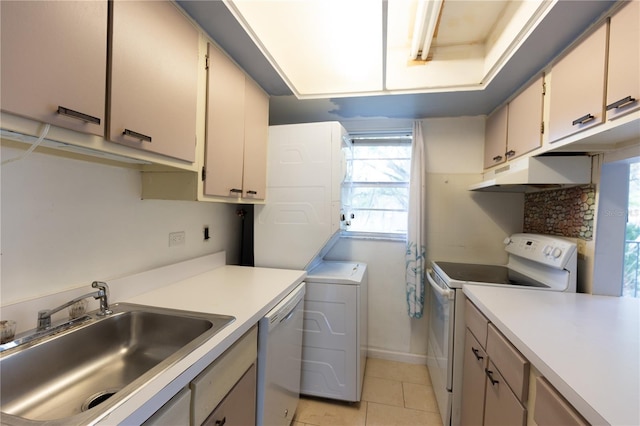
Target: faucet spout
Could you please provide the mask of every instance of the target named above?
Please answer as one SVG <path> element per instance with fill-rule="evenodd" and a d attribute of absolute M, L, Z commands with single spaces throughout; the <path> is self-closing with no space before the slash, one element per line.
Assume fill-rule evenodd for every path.
<path fill-rule="evenodd" d="M 64 309 L 85 298 L 92 297 L 99 300 L 100 304 L 100 308 L 98 315 L 103 316 L 113 313 L 109 308 L 108 300 L 109 292 L 108 286 L 106 283 L 96 281 L 92 283 L 92 287 L 98 289 L 98 291 L 92 292 L 75 298 L 55 308 L 39 311 L 37 321 L 37 331 L 42 331 L 51 327 L 51 316 L 56 313 Z"/>

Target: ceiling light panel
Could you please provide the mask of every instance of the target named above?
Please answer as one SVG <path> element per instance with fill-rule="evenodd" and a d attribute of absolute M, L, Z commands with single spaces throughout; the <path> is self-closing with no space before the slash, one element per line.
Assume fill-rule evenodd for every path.
<path fill-rule="evenodd" d="M 380 92 L 383 88 L 383 49 L 382 0 L 228 0 L 226 3 L 293 91 L 300 98 L 313 98 L 332 96 L 344 96 Z"/>

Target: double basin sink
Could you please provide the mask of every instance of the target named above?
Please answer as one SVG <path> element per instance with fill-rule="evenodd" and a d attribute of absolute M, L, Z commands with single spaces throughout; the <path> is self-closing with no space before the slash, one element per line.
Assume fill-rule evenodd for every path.
<path fill-rule="evenodd" d="M 138 389 L 181 359 L 233 321 L 234 317 L 121 303 L 110 306 L 113 313 L 107 316 L 89 314 L 72 327 L 43 337 L 0 353 L 0 419 L 3 424 L 11 425 L 34 424 L 88 424 L 97 422 Z"/>

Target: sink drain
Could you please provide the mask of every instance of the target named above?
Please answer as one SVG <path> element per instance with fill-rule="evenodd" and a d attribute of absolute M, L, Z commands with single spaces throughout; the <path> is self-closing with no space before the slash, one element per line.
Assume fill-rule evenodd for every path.
<path fill-rule="evenodd" d="M 95 394 L 87 399 L 82 406 L 82 411 L 86 411 L 102 403 L 108 399 L 116 393 L 120 389 L 110 389 Z"/>

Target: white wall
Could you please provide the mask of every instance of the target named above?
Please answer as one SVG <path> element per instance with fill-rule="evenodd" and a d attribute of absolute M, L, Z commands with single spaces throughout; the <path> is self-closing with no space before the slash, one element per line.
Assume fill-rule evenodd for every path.
<path fill-rule="evenodd" d="M 481 180 L 484 137 L 484 117 L 472 117 L 425 119 L 422 122 L 426 147 L 427 189 L 427 223 L 426 227 L 427 255 L 430 260 L 442 260 L 487 263 L 506 263 L 506 258 L 501 241 L 508 235 L 522 230 L 523 212 L 523 195 L 502 193 L 473 193 L 467 190 L 468 186 Z M 342 239 L 326 257 L 332 260 L 355 260 L 367 263 L 369 270 L 369 340 L 370 356 L 419 363 L 426 363 L 427 329 L 427 317 L 412 320 L 407 314 L 404 278 L 405 268 L 405 242 L 347 239 Z"/>
<path fill-rule="evenodd" d="M 25 159 L 3 165 L 1 169 L 1 212 L 0 303 L 4 305 L 73 288 L 88 286 L 94 280 L 106 280 L 226 249 L 228 264 L 237 262 L 240 231 L 240 221 L 235 214 L 236 205 L 174 201 L 140 200 L 141 182 L 139 172 L 129 169 L 34 152 Z M 186 240 L 183 246 L 168 247 L 168 234 L 175 231 L 186 231 Z M 3 160 L 22 154 L 24 149 L 2 145 L 1 155 Z M 207 242 L 203 241 L 203 225 L 209 225 L 212 238 Z"/>

